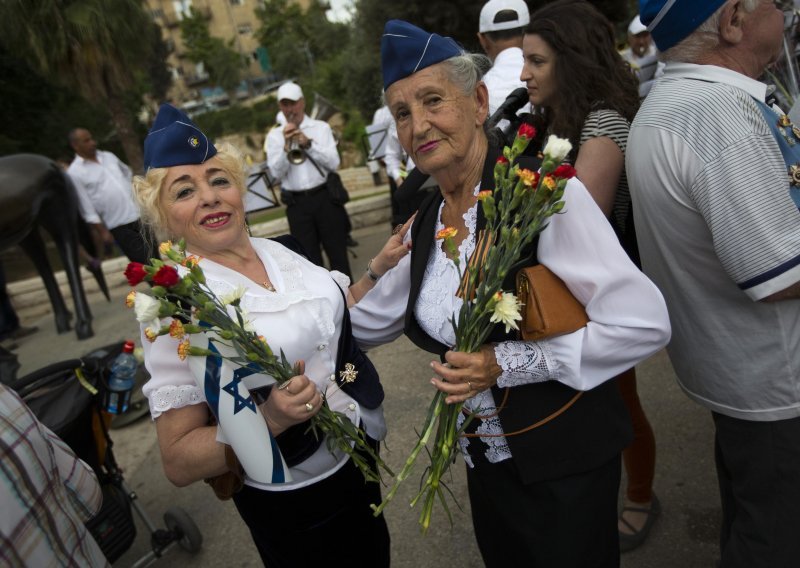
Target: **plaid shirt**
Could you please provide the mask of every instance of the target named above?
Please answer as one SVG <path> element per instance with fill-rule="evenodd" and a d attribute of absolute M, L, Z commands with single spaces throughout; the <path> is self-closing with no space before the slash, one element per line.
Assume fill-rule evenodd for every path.
<path fill-rule="evenodd" d="M 74 454 L 70 448 L 38 420 L 16 393 L 0 384 L 0 565 L 45 567 L 58 566 L 110 566 L 83 523 L 98 511 L 102 502 L 102 493 L 94 472 Z"/>

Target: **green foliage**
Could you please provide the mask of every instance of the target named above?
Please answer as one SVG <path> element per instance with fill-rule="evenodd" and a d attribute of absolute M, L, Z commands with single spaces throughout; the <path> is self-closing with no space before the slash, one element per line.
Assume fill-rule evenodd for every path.
<path fill-rule="evenodd" d="M 245 63 L 239 53 L 232 48 L 233 40 L 226 42 L 219 38 L 211 36 L 208 28 L 208 24 L 205 16 L 192 8 L 190 17 L 184 17 L 180 24 L 182 37 L 186 50 L 186 56 L 195 63 L 203 63 L 208 74 L 211 83 L 220 87 L 229 93 L 233 92 L 240 83 Z"/>
<path fill-rule="evenodd" d="M 274 98 L 268 98 L 249 107 L 238 105 L 233 106 L 217 111 L 208 112 L 197 116 L 193 119 L 201 129 L 212 139 L 235 133 L 255 131 L 264 133 L 275 124 L 275 118 L 278 111 L 277 103 Z"/>

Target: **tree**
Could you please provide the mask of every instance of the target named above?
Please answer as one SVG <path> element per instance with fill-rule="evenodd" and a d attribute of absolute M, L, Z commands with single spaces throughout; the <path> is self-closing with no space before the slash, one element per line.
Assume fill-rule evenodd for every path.
<path fill-rule="evenodd" d="M 0 3 L 0 39 L 12 53 L 27 60 L 47 78 L 51 78 L 79 92 L 88 100 L 107 109 L 124 149 L 127 160 L 134 170 L 141 171 L 143 162 L 141 144 L 133 115 L 126 100 L 135 86 L 135 70 L 140 69 L 151 49 L 151 43 L 142 41 L 142 37 L 151 37 L 152 22 L 142 7 L 140 0 L 116 0 L 111 7 L 105 0 L 7 0 Z"/>
<path fill-rule="evenodd" d="M 181 33 L 186 50 L 187 57 L 194 63 L 202 63 L 209 75 L 210 82 L 226 91 L 231 101 L 235 101 L 235 91 L 241 81 L 241 76 L 244 65 L 241 55 L 232 48 L 233 40 L 227 43 L 219 38 L 211 36 L 208 27 L 207 21 L 204 15 L 192 8 L 188 17 L 184 17 L 181 22 Z"/>

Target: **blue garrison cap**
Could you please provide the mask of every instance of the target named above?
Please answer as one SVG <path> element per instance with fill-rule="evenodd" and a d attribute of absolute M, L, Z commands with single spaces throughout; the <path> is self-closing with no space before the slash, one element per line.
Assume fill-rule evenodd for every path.
<path fill-rule="evenodd" d="M 201 164 L 216 154 L 217 150 L 207 137 L 191 120 L 185 113 L 169 104 L 163 104 L 160 108 L 153 125 L 144 142 L 144 165 L 145 169 L 187 165 Z"/>
<path fill-rule="evenodd" d="M 451 38 L 429 33 L 407 22 L 399 20 L 389 20 L 385 26 L 381 44 L 381 56 L 384 90 L 397 81 L 407 77 L 416 72 L 432 65 L 461 54 L 462 50 L 456 42 Z"/>
<path fill-rule="evenodd" d="M 647 26 L 658 49 L 663 52 L 674 46 L 687 37 L 713 14 L 727 0 L 639 0 L 641 22 Z"/>

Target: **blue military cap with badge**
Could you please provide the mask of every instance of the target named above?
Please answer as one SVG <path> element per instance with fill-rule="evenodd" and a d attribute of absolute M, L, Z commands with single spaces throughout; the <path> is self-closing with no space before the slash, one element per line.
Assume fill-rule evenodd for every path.
<path fill-rule="evenodd" d="M 663 52 L 674 46 L 687 37 L 713 14 L 727 0 L 639 0 L 640 16 L 642 23 L 647 26 L 658 49 Z"/>
<path fill-rule="evenodd" d="M 381 56 L 384 90 L 397 81 L 407 77 L 420 70 L 455 56 L 461 55 L 463 51 L 459 45 L 451 38 L 429 33 L 414 25 L 401 20 L 389 20 L 385 25 L 384 32 L 381 42 Z"/>
<path fill-rule="evenodd" d="M 202 164 L 217 153 L 216 148 L 199 128 L 185 113 L 171 105 L 166 103 L 161 106 L 154 122 L 144 142 L 144 164 L 145 170 L 182 165 Z"/>

